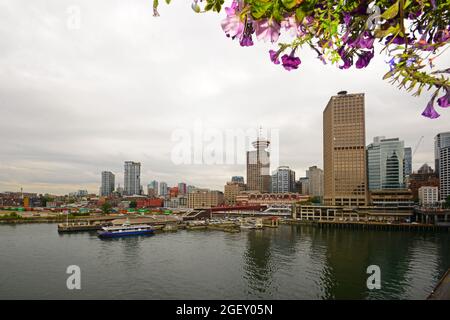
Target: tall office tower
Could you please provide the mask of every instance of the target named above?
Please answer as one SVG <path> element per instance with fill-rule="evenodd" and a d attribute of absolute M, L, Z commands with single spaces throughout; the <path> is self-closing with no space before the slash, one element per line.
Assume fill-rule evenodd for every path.
<path fill-rule="evenodd" d="M 111 172 L 107 171 L 103 171 L 101 174 L 101 189 L 100 196 L 109 196 L 114 192 L 115 188 L 115 175 Z"/>
<path fill-rule="evenodd" d="M 124 167 L 125 171 L 124 176 L 124 194 L 127 195 L 137 195 L 141 193 L 140 174 L 141 165 L 139 162 L 127 161 L 126 160 Z"/>
<path fill-rule="evenodd" d="M 404 151 L 405 153 L 404 142 L 396 138 L 387 139 L 384 137 L 375 137 L 373 142 L 367 148 L 368 186 L 369 190 L 401 189 L 405 188 L 404 178 Z"/>
<path fill-rule="evenodd" d="M 324 186 L 323 185 L 324 183 L 323 170 L 319 168 L 316 166 L 311 166 L 306 172 L 306 177 L 308 178 L 309 184 L 309 193 L 311 196 L 323 198 L 323 190 Z"/>
<path fill-rule="evenodd" d="M 164 197 L 168 195 L 169 190 L 168 186 L 166 182 L 160 182 L 160 190 L 159 195 Z"/>
<path fill-rule="evenodd" d="M 310 195 L 310 182 L 308 177 L 301 177 L 296 184 L 296 186 L 297 192 L 301 194 L 302 195 Z"/>
<path fill-rule="evenodd" d="M 441 145 L 439 157 L 439 175 L 440 195 L 440 200 L 446 200 L 450 195 L 450 143 L 449 145 L 443 146 Z"/>
<path fill-rule="evenodd" d="M 149 183 L 147 187 L 148 189 L 148 195 L 152 197 L 157 197 L 159 194 L 159 185 L 158 181 L 154 180 Z"/>
<path fill-rule="evenodd" d="M 178 183 L 178 194 L 182 195 L 186 195 L 187 193 L 187 187 L 186 183 L 180 182 L 182 183 Z"/>
<path fill-rule="evenodd" d="M 404 170 L 404 174 L 405 178 L 412 174 L 412 151 L 411 147 L 405 147 L 404 150 L 404 164 L 403 166 Z"/>
<path fill-rule="evenodd" d="M 271 178 L 271 185 L 272 183 L 271 192 L 274 193 L 284 193 L 295 192 L 296 187 L 295 176 L 295 172 L 287 166 L 280 166 L 273 174 Z"/>
<path fill-rule="evenodd" d="M 368 201 L 366 166 L 365 133 L 365 123 L 364 94 L 349 94 L 345 91 L 341 91 L 335 96 L 331 97 L 323 113 L 324 183 L 324 203 L 327 205 L 356 206 L 367 205 Z"/>
<path fill-rule="evenodd" d="M 244 177 L 240 176 L 233 176 L 231 180 L 231 182 L 240 183 L 242 183 L 243 185 L 244 181 Z"/>
<path fill-rule="evenodd" d="M 450 132 L 444 132 L 436 135 L 435 140 L 435 150 L 434 148 L 435 156 L 435 171 L 438 176 L 440 173 L 440 150 L 445 147 L 450 146 Z"/>
<path fill-rule="evenodd" d="M 270 144 L 270 141 L 258 137 L 257 141 L 253 142 L 252 145 L 256 150 L 247 152 L 247 190 L 258 191 L 262 193 L 266 193 L 270 192 L 271 185 L 270 164 L 270 153 L 266 150 Z"/>

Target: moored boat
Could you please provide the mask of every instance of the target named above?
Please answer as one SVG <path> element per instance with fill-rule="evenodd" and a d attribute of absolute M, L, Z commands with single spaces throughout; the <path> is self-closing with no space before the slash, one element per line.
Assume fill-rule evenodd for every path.
<path fill-rule="evenodd" d="M 111 238 L 131 236 L 148 235 L 152 235 L 154 232 L 154 228 L 149 225 L 135 225 L 123 224 L 122 226 L 104 227 L 98 233 L 98 238 Z"/>

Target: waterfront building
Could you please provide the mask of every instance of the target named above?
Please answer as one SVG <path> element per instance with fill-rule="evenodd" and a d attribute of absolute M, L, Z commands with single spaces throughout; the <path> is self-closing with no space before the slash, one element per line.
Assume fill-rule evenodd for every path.
<path fill-rule="evenodd" d="M 412 207 L 404 208 L 400 208 L 396 206 L 390 207 L 382 207 L 364 206 L 356 209 L 343 206 L 328 206 L 306 205 L 295 205 L 293 208 L 293 218 L 298 220 L 307 221 L 321 221 L 350 222 L 406 222 L 411 221 L 414 216 L 414 212 Z"/>
<path fill-rule="evenodd" d="M 180 195 L 177 197 L 173 198 L 164 200 L 164 207 L 167 208 L 176 209 L 180 209 L 187 208 L 188 198 L 185 196 Z"/>
<path fill-rule="evenodd" d="M 324 172 L 324 203 L 328 205 L 357 206 L 367 205 L 368 199 L 366 167 L 365 125 L 364 94 L 349 94 L 345 91 L 341 91 L 335 96 L 331 97 L 323 113 L 323 140 Z"/>
<path fill-rule="evenodd" d="M 309 195 L 316 197 L 323 198 L 323 182 L 324 184 L 323 170 L 319 168 L 316 166 L 311 166 L 306 172 L 306 177 L 308 178 L 309 186 Z"/>
<path fill-rule="evenodd" d="M 440 150 L 439 159 L 439 176 L 440 196 L 440 200 L 445 201 L 450 195 L 450 145 L 443 147 L 441 146 Z"/>
<path fill-rule="evenodd" d="M 370 191 L 376 190 L 395 189 L 401 189 L 405 188 L 404 177 L 404 151 L 405 153 L 404 142 L 396 138 L 387 139 L 384 137 L 375 137 L 373 142 L 367 147 L 368 187 Z"/>
<path fill-rule="evenodd" d="M 159 194 L 161 197 L 165 197 L 168 196 L 169 191 L 168 184 L 165 182 L 160 182 L 160 190 Z"/>
<path fill-rule="evenodd" d="M 271 193 L 288 193 L 295 192 L 296 187 L 295 182 L 295 172 L 287 166 L 281 166 L 272 174 L 271 181 Z"/>
<path fill-rule="evenodd" d="M 418 190 L 423 186 L 435 187 L 439 187 L 439 179 L 432 169 L 428 164 L 423 164 L 417 173 L 412 173 L 409 178 L 409 188 L 412 193 L 414 201 L 419 201 L 419 197 Z"/>
<path fill-rule="evenodd" d="M 233 176 L 231 180 L 231 182 L 234 182 L 243 184 L 245 183 L 244 181 L 244 177 L 240 176 Z"/>
<path fill-rule="evenodd" d="M 440 173 L 440 156 L 441 148 L 446 148 L 444 147 L 450 146 L 450 130 L 449 132 L 445 132 L 437 134 L 435 137 L 435 144 L 434 148 L 435 158 L 435 171 L 438 176 Z"/>
<path fill-rule="evenodd" d="M 115 189 L 115 176 L 112 172 L 108 171 L 103 171 L 101 174 L 101 181 L 100 196 L 106 197 L 111 196 Z"/>
<path fill-rule="evenodd" d="M 178 193 L 181 195 L 186 195 L 187 193 L 187 187 L 186 183 L 182 182 L 181 182 L 179 183 L 178 184 Z"/>
<path fill-rule="evenodd" d="M 258 137 L 257 141 L 253 142 L 252 145 L 257 150 L 249 151 L 247 153 L 247 190 L 257 191 L 262 192 L 269 192 L 271 187 L 270 162 L 270 154 L 266 149 L 269 147 L 270 143 L 268 140 Z"/>
<path fill-rule="evenodd" d="M 421 186 L 418 191 L 419 203 L 421 206 L 428 207 L 436 206 L 438 204 L 439 198 L 439 191 L 437 186 Z"/>
<path fill-rule="evenodd" d="M 296 203 L 301 202 L 305 202 L 309 200 L 309 196 L 301 195 L 297 193 L 264 193 L 249 191 L 242 191 L 236 198 L 236 204 L 239 206 L 251 206 L 255 205 L 266 206 L 290 206 Z"/>
<path fill-rule="evenodd" d="M 223 192 L 215 190 L 203 189 L 196 189 L 188 194 L 188 208 L 193 208 L 197 209 L 206 208 L 216 207 L 224 204 L 224 196 Z"/>
<path fill-rule="evenodd" d="M 369 193 L 370 197 L 370 201 L 371 205 L 379 207 L 410 207 L 414 206 L 414 202 L 413 197 L 411 190 L 407 189 L 384 189 L 382 190 L 374 190 Z"/>
<path fill-rule="evenodd" d="M 229 206 L 233 206 L 236 205 L 236 198 L 239 194 L 241 192 L 246 190 L 246 187 L 242 180 L 227 182 L 227 183 L 224 187 L 224 201 L 225 205 Z"/>
<path fill-rule="evenodd" d="M 141 194 L 141 190 L 140 175 L 141 166 L 140 162 L 126 161 L 124 167 L 124 195 L 137 195 Z"/>
<path fill-rule="evenodd" d="M 301 194 L 302 195 L 310 195 L 310 182 L 308 177 L 300 177 L 297 183 L 297 192 Z"/>

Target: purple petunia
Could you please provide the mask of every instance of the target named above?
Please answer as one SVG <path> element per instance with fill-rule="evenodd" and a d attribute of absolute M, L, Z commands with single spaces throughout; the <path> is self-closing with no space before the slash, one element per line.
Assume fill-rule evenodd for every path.
<path fill-rule="evenodd" d="M 449 87 L 445 87 L 445 89 L 446 93 L 441 97 L 437 100 L 440 107 L 446 108 L 450 106 L 450 89 Z"/>
<path fill-rule="evenodd" d="M 427 106 L 423 112 L 422 114 L 423 116 L 431 119 L 435 119 L 439 117 L 440 116 L 439 112 L 438 114 L 434 108 L 434 102 L 435 96 L 433 96 L 431 100 L 428 102 Z"/>
<path fill-rule="evenodd" d="M 351 67 L 353 63 L 353 61 L 352 56 L 348 55 L 346 51 L 345 50 L 344 46 L 343 46 L 337 51 L 341 58 L 344 63 L 342 66 L 339 66 L 340 69 L 347 69 Z"/>
<path fill-rule="evenodd" d="M 370 51 L 364 51 L 359 57 L 355 65 L 357 69 L 358 68 L 359 69 L 367 67 L 371 60 L 374 56 L 374 50 Z"/>
<path fill-rule="evenodd" d="M 297 69 L 301 62 L 300 58 L 294 56 L 294 49 L 289 55 L 286 54 L 281 57 L 282 64 L 285 69 L 289 71 L 294 70 L 292 69 Z"/>
<path fill-rule="evenodd" d="M 240 17 L 239 6 L 238 1 L 234 0 L 231 7 L 225 8 L 227 16 L 221 23 L 222 28 L 227 36 L 233 38 L 237 37 L 241 37 L 244 30 L 245 26 L 243 22 Z"/>
<path fill-rule="evenodd" d="M 277 41 L 279 37 L 280 33 L 280 24 L 275 20 L 271 18 L 267 19 L 264 19 L 259 21 L 255 21 L 254 25 L 255 29 L 255 33 L 258 40 L 263 40 L 265 41 L 270 40 L 272 43 Z"/>
<path fill-rule="evenodd" d="M 279 57 L 278 59 L 279 53 L 279 52 L 273 50 L 269 50 L 270 58 L 273 63 L 278 65 L 279 63 L 280 65 Z"/>

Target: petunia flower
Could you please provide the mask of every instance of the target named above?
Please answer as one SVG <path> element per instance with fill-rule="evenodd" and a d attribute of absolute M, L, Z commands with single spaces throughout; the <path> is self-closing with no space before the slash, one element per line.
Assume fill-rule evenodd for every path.
<path fill-rule="evenodd" d="M 258 40 L 263 40 L 265 41 L 270 40 L 272 43 L 277 41 L 279 37 L 280 33 L 280 24 L 275 20 L 271 18 L 267 19 L 263 19 L 258 21 L 254 21 L 255 33 Z"/>
<path fill-rule="evenodd" d="M 279 55 L 279 52 L 274 50 L 269 50 L 270 58 L 273 63 L 277 65 L 280 64 L 279 57 L 278 59 Z"/>
<path fill-rule="evenodd" d="M 291 15 L 281 21 L 281 28 L 283 28 L 290 33 L 291 36 L 299 36 L 300 34 L 299 26 L 294 15 Z"/>
<path fill-rule="evenodd" d="M 353 59 L 352 56 L 348 55 L 346 51 L 344 46 L 343 46 L 337 51 L 341 58 L 344 63 L 342 66 L 339 66 L 340 69 L 347 69 L 351 67 L 353 63 Z"/>
<path fill-rule="evenodd" d="M 236 37 L 240 38 L 241 37 L 245 27 L 244 22 L 241 20 L 239 12 L 239 3 L 235 0 L 232 3 L 231 7 L 226 7 L 225 9 L 227 16 L 221 23 L 222 28 L 227 36 L 233 39 Z"/>
<path fill-rule="evenodd" d="M 286 54 L 281 57 L 282 64 L 285 69 L 289 71 L 294 70 L 292 69 L 297 69 L 301 62 L 300 58 L 296 57 L 295 58 L 294 51 L 296 50 L 292 50 L 290 54 L 291 55 L 288 55 Z"/>
<path fill-rule="evenodd" d="M 435 111 L 433 104 L 434 106 L 434 102 L 435 96 L 433 96 L 431 100 L 428 102 L 427 106 L 423 112 L 422 114 L 423 116 L 431 119 L 435 119 L 439 117 L 441 115 Z"/>
<path fill-rule="evenodd" d="M 357 69 L 358 68 L 359 69 L 367 67 L 371 60 L 374 56 L 374 50 L 370 51 L 364 51 L 359 57 L 355 65 Z"/>
<path fill-rule="evenodd" d="M 450 105 L 450 88 L 448 87 L 446 87 L 445 90 L 446 92 L 444 96 L 440 97 L 437 101 L 439 106 L 445 108 L 449 107 Z"/>

